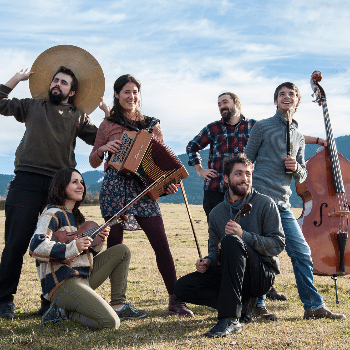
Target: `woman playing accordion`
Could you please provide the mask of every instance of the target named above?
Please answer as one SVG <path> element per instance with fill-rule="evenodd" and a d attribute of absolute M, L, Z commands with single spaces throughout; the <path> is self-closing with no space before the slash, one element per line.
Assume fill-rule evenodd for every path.
<path fill-rule="evenodd" d="M 139 96 L 141 84 L 132 75 L 123 75 L 116 80 L 114 86 L 114 104 L 110 112 L 102 101 L 100 107 L 105 111 L 107 116 L 102 122 L 98 130 L 94 146 L 89 158 L 91 166 L 95 168 L 101 165 L 106 154 L 106 160 L 104 166 L 105 174 L 100 193 L 100 206 L 102 215 L 106 221 L 126 205 L 142 191 L 140 184 L 133 175 L 123 173 L 115 169 L 109 162 L 112 155 L 118 152 L 121 146 L 121 139 L 124 131 L 149 129 L 152 133 L 154 139 L 164 144 L 163 137 L 158 120 L 143 115 L 140 111 L 140 100 Z M 132 230 L 143 229 L 155 253 L 158 268 L 169 294 L 169 302 L 168 313 L 183 316 L 194 316 L 184 303 L 177 299 L 174 294 L 174 287 L 177 279 L 174 263 L 168 243 L 160 210 L 158 203 L 147 196 L 144 196 L 126 212 L 127 220 L 121 224 L 117 224 L 112 227 L 107 241 L 108 248 L 115 245 L 123 243 L 123 229 Z M 167 187 L 166 194 L 171 194 L 177 191 L 176 185 L 172 184 Z"/>

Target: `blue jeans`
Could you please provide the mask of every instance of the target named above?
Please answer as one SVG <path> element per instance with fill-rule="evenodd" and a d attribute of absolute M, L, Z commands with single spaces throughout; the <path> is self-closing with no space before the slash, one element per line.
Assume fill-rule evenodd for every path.
<path fill-rule="evenodd" d="M 316 310 L 324 306 L 324 302 L 322 297 L 318 292 L 314 285 L 313 270 L 313 263 L 311 257 L 311 251 L 297 222 L 291 210 L 278 206 L 286 241 L 286 252 L 291 259 L 299 295 L 305 310 Z"/>

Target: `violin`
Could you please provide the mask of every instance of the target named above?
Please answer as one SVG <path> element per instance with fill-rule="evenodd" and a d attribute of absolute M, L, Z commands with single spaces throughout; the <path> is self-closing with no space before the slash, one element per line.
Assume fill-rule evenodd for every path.
<path fill-rule="evenodd" d="M 336 283 L 336 276 L 350 274 L 350 246 L 347 242 L 349 227 L 349 212 L 350 207 L 347 195 L 350 191 L 350 162 L 337 151 L 334 139 L 324 90 L 319 84 L 322 78 L 320 71 L 314 71 L 311 77 L 311 85 L 316 102 L 322 107 L 328 146 L 306 161 L 307 177 L 304 183 L 296 185 L 297 194 L 303 199 L 303 211 L 298 221 L 302 229 L 304 236 L 310 247 L 314 268 L 314 274 L 333 276 Z"/>
<path fill-rule="evenodd" d="M 252 204 L 248 203 L 245 203 L 244 205 L 239 211 L 236 215 L 235 219 L 233 220 L 236 222 L 238 222 L 239 218 L 243 215 L 244 215 L 252 210 Z M 218 253 L 217 264 L 220 265 L 221 247 L 221 243 L 224 236 L 225 238 L 225 234 L 221 239 L 218 245 Z"/>
<path fill-rule="evenodd" d="M 100 244 L 103 238 L 99 234 L 103 229 L 109 226 L 110 227 L 122 221 L 126 220 L 126 216 L 122 215 L 134 204 L 160 183 L 164 179 L 165 175 L 162 175 L 155 181 L 133 199 L 117 213 L 102 225 L 98 226 L 95 222 L 89 221 L 85 222 L 79 227 L 77 231 L 69 232 L 65 230 L 57 231 L 52 234 L 52 240 L 60 243 L 67 244 L 76 239 L 83 237 L 89 237 L 93 239 L 91 243 L 91 247 L 98 246 L 96 245 Z"/>
<path fill-rule="evenodd" d="M 71 242 L 72 240 L 77 239 L 84 237 L 89 237 L 93 239 L 91 243 L 91 247 L 94 247 L 100 244 L 103 239 L 99 234 L 102 230 L 108 226 L 110 227 L 126 219 L 124 215 L 121 219 L 117 218 L 111 222 L 109 221 L 104 224 L 99 226 L 98 224 L 92 221 L 87 221 L 82 224 L 78 229 L 78 230 L 73 232 L 69 232 L 65 230 L 57 231 L 52 234 L 52 240 L 58 243 L 67 244 Z"/>

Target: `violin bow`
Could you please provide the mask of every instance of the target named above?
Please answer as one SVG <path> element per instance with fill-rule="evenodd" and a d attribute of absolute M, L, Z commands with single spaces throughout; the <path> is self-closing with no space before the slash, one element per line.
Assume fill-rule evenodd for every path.
<path fill-rule="evenodd" d="M 196 245 L 200 260 L 202 261 L 202 256 L 201 252 L 197 238 L 195 230 L 191 213 L 189 207 L 188 203 L 187 198 L 184 187 L 183 183 L 181 180 L 180 185 L 184 199 L 187 211 L 191 225 Z"/>

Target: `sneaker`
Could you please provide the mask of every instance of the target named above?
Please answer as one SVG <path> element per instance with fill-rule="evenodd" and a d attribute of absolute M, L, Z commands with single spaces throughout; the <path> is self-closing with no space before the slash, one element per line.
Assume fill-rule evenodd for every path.
<path fill-rule="evenodd" d="M 142 319 L 146 317 L 147 316 L 147 312 L 144 310 L 139 310 L 132 304 L 128 302 L 126 302 L 122 308 L 120 310 L 114 309 L 118 316 L 120 320 L 121 321 L 129 319 Z"/>
<path fill-rule="evenodd" d="M 273 287 L 271 287 L 269 291 L 266 295 L 267 298 L 271 300 L 275 300 L 286 301 L 287 299 L 288 298 L 284 295 L 280 293 Z"/>
<path fill-rule="evenodd" d="M 343 314 L 336 314 L 331 312 L 331 311 L 324 307 L 318 309 L 313 311 L 311 310 L 305 310 L 304 315 L 304 319 L 315 319 L 326 318 L 339 320 L 343 319 L 344 321 L 346 318 L 347 317 Z"/>
<path fill-rule="evenodd" d="M 0 303 L 0 317 L 2 318 L 6 318 L 13 319 L 14 317 L 14 311 L 16 308 L 14 302 L 4 302 Z"/>
<path fill-rule="evenodd" d="M 170 295 L 169 298 L 168 314 L 171 315 L 177 314 L 177 315 L 185 317 L 192 317 L 194 316 L 193 312 L 189 309 L 185 303 L 180 300 L 174 295 Z"/>
<path fill-rule="evenodd" d="M 221 318 L 213 328 L 203 335 L 206 337 L 211 338 L 227 337 L 225 336 L 230 335 L 235 332 L 239 332 L 243 329 L 238 319 Z"/>
<path fill-rule="evenodd" d="M 41 322 L 41 324 L 46 325 L 44 324 L 55 323 L 61 321 L 66 320 L 66 319 L 65 315 L 64 317 L 61 310 L 55 303 L 51 303 L 51 304 L 49 308 L 44 314 L 42 317 Z"/>
<path fill-rule="evenodd" d="M 265 320 L 277 321 L 277 316 L 274 314 L 269 312 L 265 306 L 263 307 L 255 307 L 253 310 L 252 315 L 253 317 L 267 319 Z"/>

